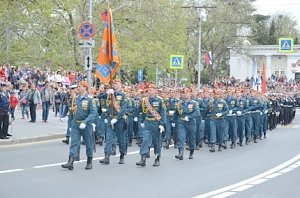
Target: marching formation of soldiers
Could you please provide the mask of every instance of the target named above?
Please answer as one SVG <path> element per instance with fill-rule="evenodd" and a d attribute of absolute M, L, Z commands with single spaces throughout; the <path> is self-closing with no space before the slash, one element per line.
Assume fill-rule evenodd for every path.
<path fill-rule="evenodd" d="M 162 147 L 169 149 L 170 145 L 174 143 L 174 148 L 178 148 L 178 154 L 174 157 L 179 160 L 184 160 L 184 149 L 189 150 L 189 159 L 193 159 L 195 150 L 200 150 L 206 143 L 210 147 L 209 152 L 221 151 L 228 148 L 234 149 L 237 145 L 241 147 L 248 144 L 252 141 L 256 143 L 267 136 L 267 130 L 274 130 L 278 124 L 287 125 L 294 119 L 296 108 L 295 99 L 288 95 L 272 94 L 266 95 L 248 88 L 231 87 L 212 89 L 206 88 L 200 91 L 190 88 L 186 88 L 178 90 L 167 88 L 163 90 L 156 89 L 155 85 L 151 84 L 143 90 L 134 90 L 129 87 L 123 87 L 120 79 L 115 79 L 111 86 L 100 87 L 99 91 L 82 81 L 76 86 L 71 87 L 71 92 L 68 104 L 69 108 L 69 115 L 66 139 L 62 142 L 70 144 L 69 161 L 61 166 L 72 171 L 74 161 L 79 160 L 81 136 L 86 147 L 87 162 L 86 169 L 92 169 L 93 152 L 96 148 L 96 144 L 104 145 L 104 158 L 100 160 L 100 164 L 109 164 L 111 155 L 116 155 L 116 149 L 118 145 L 120 154 L 119 164 L 124 164 L 127 148 L 131 146 L 134 138 L 140 149 L 141 159 L 135 164 L 142 167 L 146 166 L 146 159 L 150 157 L 150 147 L 154 148 L 155 159 L 153 166 L 159 166 L 162 151 Z"/>

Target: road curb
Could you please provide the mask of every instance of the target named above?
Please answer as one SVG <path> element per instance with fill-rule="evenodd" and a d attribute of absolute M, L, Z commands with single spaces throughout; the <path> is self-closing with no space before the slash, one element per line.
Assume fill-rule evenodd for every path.
<path fill-rule="evenodd" d="M 19 144 L 35 142 L 45 141 L 47 140 L 60 139 L 65 137 L 65 134 L 49 134 L 51 135 L 42 136 L 30 137 L 26 138 L 14 139 L 0 140 L 0 146 L 3 145 L 8 145 Z"/>

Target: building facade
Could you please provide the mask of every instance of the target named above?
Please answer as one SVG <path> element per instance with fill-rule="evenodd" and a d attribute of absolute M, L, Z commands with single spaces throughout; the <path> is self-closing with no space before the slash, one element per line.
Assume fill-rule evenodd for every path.
<path fill-rule="evenodd" d="M 248 45 L 241 48 L 230 47 L 230 58 L 229 62 L 230 66 L 230 77 L 234 77 L 237 79 L 245 80 L 247 78 L 251 79 L 255 73 L 254 69 L 257 68 L 257 72 L 261 73 L 263 69 L 263 65 L 265 64 L 266 71 L 266 75 L 267 79 L 271 77 L 271 75 L 280 76 L 286 76 L 288 80 L 293 79 L 300 74 L 300 45 L 295 45 L 292 53 L 283 53 L 279 52 L 278 45 Z M 258 66 L 256 68 L 255 64 Z"/>

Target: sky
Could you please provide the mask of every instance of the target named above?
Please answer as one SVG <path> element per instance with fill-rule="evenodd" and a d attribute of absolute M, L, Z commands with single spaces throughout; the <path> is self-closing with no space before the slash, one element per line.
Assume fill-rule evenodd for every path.
<path fill-rule="evenodd" d="M 297 27 L 300 31 L 300 0 L 255 0 L 257 1 L 253 4 L 255 5 L 257 9 L 257 13 L 267 15 L 272 15 L 278 13 L 289 13 L 295 17 L 295 21 L 296 20 L 298 25 Z"/>

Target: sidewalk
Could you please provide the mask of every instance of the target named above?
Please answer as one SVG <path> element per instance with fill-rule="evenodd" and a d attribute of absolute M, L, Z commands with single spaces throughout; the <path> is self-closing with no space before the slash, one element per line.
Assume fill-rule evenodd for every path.
<path fill-rule="evenodd" d="M 15 119 L 9 127 L 8 133 L 12 135 L 9 139 L 5 140 L 0 139 L 0 146 L 3 145 L 17 144 L 22 143 L 26 143 L 46 140 L 57 139 L 65 137 L 67 126 L 67 117 L 64 122 L 60 122 L 59 117 L 54 117 L 54 113 L 51 108 L 48 119 L 48 123 L 42 123 L 42 110 L 37 108 L 37 118 L 36 123 L 29 123 L 30 119 L 21 119 L 21 112 L 19 108 L 15 111 Z"/>

